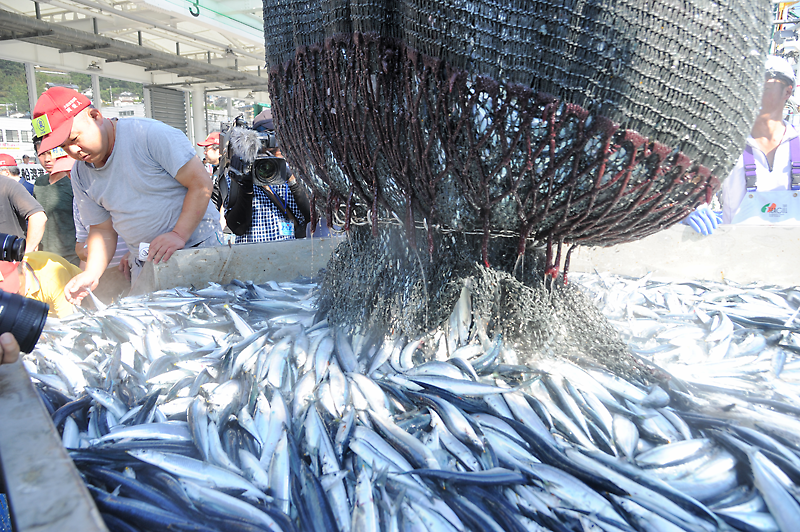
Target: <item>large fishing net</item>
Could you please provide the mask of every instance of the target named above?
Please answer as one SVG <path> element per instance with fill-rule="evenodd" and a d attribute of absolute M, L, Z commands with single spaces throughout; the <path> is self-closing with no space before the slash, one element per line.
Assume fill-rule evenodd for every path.
<path fill-rule="evenodd" d="M 348 230 L 361 226 L 330 262 L 320 302 L 331 320 L 365 330 L 398 331 L 413 337 L 445 325 L 462 288 L 470 287 L 475 315 L 487 323 L 487 331 L 520 343 L 529 354 L 557 348 L 573 355 L 600 354 L 602 363 L 632 373 L 611 331 L 572 290 L 552 288 L 561 268 L 563 244 L 571 245 L 561 271 L 566 272 L 574 245 L 611 245 L 641 238 L 678 222 L 713 193 L 739 153 L 759 103 L 770 10 L 767 1 L 511 1 L 320 1 L 264 0 L 264 16 L 270 93 L 280 142 L 291 167 L 309 186 L 317 209 Z"/>
<path fill-rule="evenodd" d="M 641 238 L 679 221 L 711 195 L 740 152 L 760 99 L 770 2 L 741 0 L 727 2 L 670 0 L 641 2 L 628 0 L 492 2 L 392 1 L 316 1 L 264 0 L 264 15 L 270 92 L 279 136 L 292 168 L 312 185 L 316 203 L 348 225 L 397 218 L 406 224 L 491 235 L 510 235 L 561 244 L 610 245 Z"/>

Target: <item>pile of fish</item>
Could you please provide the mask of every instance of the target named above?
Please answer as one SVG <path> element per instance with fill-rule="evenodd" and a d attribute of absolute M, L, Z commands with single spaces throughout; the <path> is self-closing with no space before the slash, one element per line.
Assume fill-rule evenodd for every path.
<path fill-rule="evenodd" d="M 123 299 L 113 305 L 48 323 L 36 350 L 24 361 L 110 531 L 188 530 L 490 531 L 790 531 L 800 522 L 800 441 L 794 388 L 796 297 L 776 290 L 662 284 L 574 274 L 623 333 L 637 356 L 651 360 L 661 384 L 646 387 L 616 376 L 587 360 L 533 356 L 518 352 L 502 336 L 488 337 L 482 317 L 472 315 L 469 289 L 464 288 L 447 325 L 425 338 L 408 338 L 383 331 L 342 331 L 316 312 L 314 282 L 213 285 L 200 289 L 176 289 Z M 773 314 L 755 316 L 764 300 L 774 304 Z"/>

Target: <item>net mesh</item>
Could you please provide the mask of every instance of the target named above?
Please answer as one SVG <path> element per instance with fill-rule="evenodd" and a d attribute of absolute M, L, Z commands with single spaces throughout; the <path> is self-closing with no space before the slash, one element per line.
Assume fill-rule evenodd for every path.
<path fill-rule="evenodd" d="M 521 257 L 512 238 L 490 238 L 487 249 L 492 268 L 481 265 L 482 245 L 464 234 L 434 232 L 435 246 L 440 250 L 435 257 L 411 249 L 407 244 L 406 233 L 398 227 L 382 226 L 375 238 L 367 227 L 356 226 L 348 234 L 347 241 L 339 245 L 328 263 L 319 294 L 319 313 L 351 334 L 403 335 L 409 338 L 424 338 L 426 346 L 435 345 L 438 334 L 448 329 L 449 318 L 465 286 L 470 292 L 472 329 L 468 332 L 473 342 L 481 333 L 491 338 L 500 337 L 514 355 L 502 361 L 513 364 L 530 364 L 540 357 L 566 357 L 587 364 L 597 364 L 629 379 L 648 383 L 661 377 L 632 357 L 617 333 L 592 303 L 577 287 L 543 276 L 546 263 L 544 249 L 530 246 Z"/>
<path fill-rule="evenodd" d="M 388 2 L 264 0 L 264 14 L 270 91 L 279 137 L 290 165 L 313 188 L 315 204 L 333 218 L 338 215 L 346 225 L 399 218 L 406 227 L 424 226 L 483 235 L 515 235 L 518 239 L 605 246 L 641 238 L 679 221 L 698 204 L 708 199 L 739 153 L 761 94 L 770 2 L 762 1 L 543 1 L 509 2 L 431 1 Z M 417 246 L 415 231 L 409 231 L 411 247 Z"/>
<path fill-rule="evenodd" d="M 349 230 L 347 243 L 340 246 L 328 265 L 319 306 L 333 323 L 375 334 L 433 335 L 445 328 L 455 302 L 466 285 L 472 292 L 473 316 L 493 336 L 499 334 L 532 357 L 554 354 L 592 360 L 629 378 L 647 381 L 649 373 L 626 352 L 623 343 L 589 303 L 559 275 L 563 244 L 606 246 L 641 238 L 682 220 L 699 202 L 708 201 L 741 150 L 760 97 L 770 9 L 769 1 L 598 0 L 456 1 L 264 0 L 265 35 L 273 113 L 282 150 L 293 170 L 311 188 L 313 205 Z"/>

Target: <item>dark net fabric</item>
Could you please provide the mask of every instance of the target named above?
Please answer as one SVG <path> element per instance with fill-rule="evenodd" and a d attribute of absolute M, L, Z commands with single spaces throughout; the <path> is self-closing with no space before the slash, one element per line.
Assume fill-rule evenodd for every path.
<path fill-rule="evenodd" d="M 620 1 L 434 2 L 264 0 L 264 13 L 269 83 L 278 134 L 290 165 L 314 190 L 314 202 L 346 225 L 396 219 L 408 227 L 430 227 L 481 235 L 513 235 L 522 242 L 526 239 L 592 245 L 609 245 L 641 238 L 679 221 L 700 202 L 707 200 L 740 152 L 760 99 L 770 6 L 768 0 L 695 1 Z M 415 231 L 409 231 L 412 247 L 416 246 Z"/>
<path fill-rule="evenodd" d="M 436 346 L 439 333 L 448 330 L 448 320 L 464 287 L 471 293 L 472 339 L 481 330 L 492 339 L 502 338 L 503 343 L 514 351 L 514 360 L 505 360 L 512 364 L 530 364 L 541 358 L 566 357 L 586 365 L 596 364 L 629 379 L 645 383 L 661 380 L 663 375 L 639 362 L 632 356 L 611 325 L 586 296 L 575 286 L 544 275 L 546 264 L 543 250 L 529 247 L 523 255 L 518 255 L 513 241 L 503 238 L 492 238 L 487 246 L 491 269 L 481 264 L 481 243 L 463 234 L 433 232 L 437 255 L 413 251 L 407 244 L 406 232 L 395 226 L 382 225 L 374 237 L 368 227 L 355 227 L 349 232 L 347 241 L 338 246 L 327 265 L 319 293 L 319 314 L 351 333 L 403 336 L 414 339 L 421 338 L 426 346 Z"/>

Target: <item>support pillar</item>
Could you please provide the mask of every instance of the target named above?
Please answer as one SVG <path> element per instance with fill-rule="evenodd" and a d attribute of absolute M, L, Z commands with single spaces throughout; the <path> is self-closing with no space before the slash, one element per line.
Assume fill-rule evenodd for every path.
<path fill-rule="evenodd" d="M 27 87 L 31 116 L 33 115 L 33 111 L 37 100 L 38 100 L 39 94 L 37 90 L 34 65 L 35 64 L 27 62 L 24 63 L 26 75 Z"/>
<path fill-rule="evenodd" d="M 204 117 L 205 117 L 205 92 L 203 87 L 199 86 L 192 86 L 192 109 L 193 137 L 192 142 L 202 160 L 203 149 L 195 144 L 198 142 L 204 140 L 207 135 Z"/>
<path fill-rule="evenodd" d="M 102 111 L 102 101 L 100 89 L 99 77 L 96 73 L 91 75 L 92 93 L 92 102 L 95 108 Z"/>

